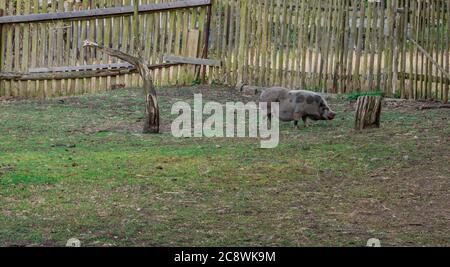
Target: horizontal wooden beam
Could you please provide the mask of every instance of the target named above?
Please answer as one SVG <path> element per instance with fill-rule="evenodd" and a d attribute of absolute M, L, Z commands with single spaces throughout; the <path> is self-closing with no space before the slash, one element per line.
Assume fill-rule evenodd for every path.
<path fill-rule="evenodd" d="M 136 68 L 130 67 L 131 68 L 107 69 L 103 69 L 84 71 L 58 72 L 31 73 L 5 72 L 0 72 L 0 80 L 32 81 L 35 80 L 51 80 L 74 79 L 83 78 L 102 77 L 122 75 L 136 73 L 138 72 Z M 158 69 L 168 68 L 176 66 L 184 65 L 180 63 L 165 63 L 163 64 L 149 65 L 149 69 L 153 70 Z"/>
<path fill-rule="evenodd" d="M 96 9 L 78 11 L 64 12 L 52 13 L 36 14 L 24 15 L 6 16 L 0 17 L 0 24 L 23 23 L 38 22 L 60 20 L 89 19 L 94 18 L 124 15 L 133 15 L 134 11 L 133 6 L 127 6 L 123 7 L 116 7 Z M 145 13 L 166 11 L 206 6 L 211 5 L 211 0 L 183 0 L 181 1 L 139 5 L 139 13 Z"/>
<path fill-rule="evenodd" d="M 174 63 L 181 63 L 195 65 L 203 65 L 207 66 L 220 67 L 221 65 L 221 61 L 212 59 L 194 58 L 190 57 L 186 57 L 171 55 L 166 55 L 162 58 L 165 62 Z"/>
<path fill-rule="evenodd" d="M 74 66 L 53 67 L 43 68 L 33 68 L 29 69 L 29 73 L 42 73 L 61 72 L 84 71 L 95 70 L 108 69 L 112 69 L 129 68 L 133 67 L 131 64 L 127 63 L 114 63 L 112 64 L 94 64 L 90 65 Z"/>
<path fill-rule="evenodd" d="M 29 69 L 28 74 L 48 73 L 75 72 L 87 71 L 104 70 L 108 70 L 133 68 L 132 64 L 126 63 L 114 63 L 110 64 L 96 64 L 77 66 L 48 67 L 46 68 L 33 68 Z M 168 63 L 163 64 L 149 65 L 150 68 L 157 68 L 161 66 L 168 66 L 185 64 L 196 65 L 217 66 L 221 66 L 221 62 L 217 60 L 185 57 L 178 56 L 166 55 L 163 60 Z M 18 74 L 22 76 L 26 74 Z"/>

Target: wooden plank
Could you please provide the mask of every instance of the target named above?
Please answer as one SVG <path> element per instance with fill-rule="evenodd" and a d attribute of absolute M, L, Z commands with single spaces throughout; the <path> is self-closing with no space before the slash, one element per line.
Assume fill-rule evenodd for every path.
<path fill-rule="evenodd" d="M 322 18 L 321 14 L 322 10 L 321 4 L 321 0 L 315 1 L 316 5 L 314 6 L 315 18 L 312 27 L 314 31 L 313 40 L 314 41 L 313 46 L 313 50 L 315 50 L 313 54 L 312 61 L 312 72 L 314 73 L 312 77 L 312 82 L 311 86 L 314 88 L 319 88 L 321 79 L 320 74 L 319 68 L 320 60 L 319 62 L 321 51 L 322 53 L 322 47 L 320 43 L 322 32 L 321 34 L 322 28 Z M 341 1 L 344 3 L 346 0 Z"/>
<path fill-rule="evenodd" d="M 77 40 L 77 33 L 78 29 L 77 25 L 78 25 L 77 21 L 72 21 L 68 23 L 66 39 L 66 44 L 65 59 L 64 64 L 69 65 L 76 64 L 74 59 L 76 59 L 76 53 L 78 45 Z M 76 89 L 77 79 L 67 80 L 67 89 L 68 95 L 75 95 Z M 73 11 L 76 7 L 75 3 L 67 3 L 67 11 Z"/>
<path fill-rule="evenodd" d="M 62 21 L 58 21 L 55 25 L 56 29 L 55 50 L 55 56 L 56 58 L 55 63 L 58 67 L 58 65 L 63 65 L 64 53 L 64 39 L 63 34 L 64 22 Z M 62 96 L 66 95 L 65 89 L 65 82 L 64 80 L 60 80 L 55 82 L 56 86 L 54 89 L 56 93 L 57 96 Z M 53 5 L 57 5 L 56 12 L 60 13 L 64 11 L 64 0 L 58 0 L 53 2 Z"/>
<path fill-rule="evenodd" d="M 196 30 L 190 29 L 188 35 L 188 40 L 187 55 L 190 57 L 197 57 L 198 53 L 200 36 L 199 30 L 194 29 Z M 188 70 L 187 81 L 185 82 L 190 83 L 194 82 L 195 76 L 195 68 L 189 66 Z"/>
<path fill-rule="evenodd" d="M 93 70 L 102 69 L 123 68 L 128 68 L 132 66 L 131 64 L 127 63 L 115 63 L 107 64 L 109 63 L 105 64 L 96 64 L 77 66 L 71 66 L 51 67 L 31 68 L 29 69 L 29 73 L 38 73 L 59 72 L 63 72 L 80 71 Z"/>
<path fill-rule="evenodd" d="M 330 53 L 330 52 L 332 44 L 332 29 L 333 25 L 332 16 L 333 18 L 332 6 L 333 2 L 328 2 L 330 3 L 326 3 L 325 11 L 327 12 L 325 23 L 326 21 L 325 36 L 324 41 L 325 43 L 323 47 L 324 47 L 323 56 L 324 57 L 323 62 L 324 66 L 323 67 L 324 76 L 322 81 L 321 84 L 328 93 L 329 87 L 329 79 L 331 71 L 330 70 L 330 65 L 332 64 L 328 64 L 333 61 L 329 58 L 333 56 Z M 356 30 L 356 25 L 355 28 Z"/>
<path fill-rule="evenodd" d="M 2 25 L 0 25 L 0 72 L 3 70 L 4 66 L 3 67 L 4 63 L 5 54 L 4 49 L 5 49 L 5 45 L 2 45 L 5 43 L 6 37 L 5 31 L 3 30 L 4 26 Z M 5 0 L 0 0 L 0 18 L 5 14 L 6 2 Z M 0 96 L 5 96 L 5 82 L 1 81 L 0 82 Z"/>
<path fill-rule="evenodd" d="M 330 6 L 329 2 L 324 1 L 326 2 L 322 4 L 321 11 L 320 23 L 319 42 L 320 56 L 319 75 L 318 86 L 322 92 L 328 91 L 327 84 L 327 73 L 328 73 L 327 69 L 328 65 L 329 49 L 329 40 L 328 35 L 330 28 L 330 15 L 331 13 L 329 8 Z"/>
<path fill-rule="evenodd" d="M 232 1 L 233 4 L 234 2 L 234 13 L 232 17 L 234 18 L 234 24 L 233 22 L 234 28 L 234 33 L 232 37 L 230 34 L 231 42 L 232 44 L 230 48 L 231 48 L 230 55 L 232 55 L 232 65 L 230 69 L 231 71 L 230 83 L 233 84 L 237 84 L 238 82 L 238 77 L 239 55 L 239 46 L 241 23 L 240 25 L 241 15 L 241 2 L 239 1 Z"/>
<path fill-rule="evenodd" d="M 40 27 L 42 26 L 41 22 L 36 24 L 32 24 L 31 56 L 31 58 L 30 67 L 33 68 L 37 67 L 39 63 L 39 58 L 38 54 L 41 50 L 39 46 L 39 35 Z M 35 97 L 42 98 L 41 90 L 42 82 L 36 80 L 33 84 L 33 96 Z M 34 14 L 38 14 L 41 12 L 40 7 L 39 0 L 33 0 L 33 10 L 32 10 Z"/>
<path fill-rule="evenodd" d="M 128 14 L 127 16 L 123 16 L 122 21 L 123 25 L 121 43 L 122 41 L 120 50 L 126 53 L 130 53 L 130 49 L 135 49 L 132 47 L 130 47 L 130 38 L 133 39 L 130 33 L 132 25 L 131 24 L 131 18 Z M 131 85 L 130 79 L 132 79 L 129 75 L 125 75 L 122 80 L 124 82 L 122 82 L 126 87 L 130 87 Z M 128 6 L 131 5 L 131 0 L 124 0 L 124 4 Z M 134 9 L 133 12 L 134 14 Z"/>
<path fill-rule="evenodd" d="M 239 1 L 240 5 L 239 17 L 240 19 L 238 30 L 239 35 L 237 34 L 239 39 L 238 44 L 239 44 L 237 60 L 237 83 L 240 83 L 244 82 L 244 64 L 246 49 L 246 40 L 245 42 L 246 37 L 247 15 L 248 4 L 248 0 L 242 0 L 244 1 Z"/>
<path fill-rule="evenodd" d="M 431 15 L 431 8 L 428 2 L 426 5 L 425 11 L 426 16 L 424 29 L 423 29 L 425 34 L 424 35 L 425 39 L 423 41 L 423 46 L 425 50 L 429 50 L 430 44 L 430 34 L 431 23 L 430 19 Z M 431 97 L 431 93 L 430 82 L 428 78 L 430 63 L 428 59 L 424 53 L 422 53 L 422 54 L 424 58 L 424 73 L 426 78 L 424 82 L 424 97 L 425 99 L 429 99 Z"/>
<path fill-rule="evenodd" d="M 372 2 L 368 2 L 369 6 L 371 6 L 370 19 L 369 21 L 368 19 L 368 28 L 370 28 L 369 34 L 370 32 L 370 35 L 366 37 L 369 41 L 369 54 L 370 54 L 368 62 L 368 72 L 369 70 L 368 79 L 368 87 L 369 91 L 375 90 L 375 78 L 376 80 L 375 73 L 375 56 L 377 52 L 375 49 L 375 47 L 377 36 L 376 32 L 377 24 L 377 14 L 376 3 Z"/>
<path fill-rule="evenodd" d="M 341 93 L 346 93 L 348 90 L 348 86 L 347 79 L 344 78 L 347 73 L 349 54 L 354 50 L 349 48 L 349 44 L 351 40 L 351 27 L 350 20 L 351 14 L 349 10 L 350 1 L 346 0 L 343 3 L 343 7 L 342 11 L 344 14 L 342 21 L 342 24 L 345 30 L 341 32 L 343 33 L 341 44 L 342 50 L 341 54 L 340 67 L 341 65 L 340 73 L 341 77 L 340 78 L 340 84 L 339 88 Z"/>
<path fill-rule="evenodd" d="M 348 78 L 346 82 L 347 84 L 346 86 L 349 92 L 351 92 L 355 89 L 353 85 L 354 85 L 352 79 L 353 67 L 354 67 L 353 63 L 353 59 L 355 54 L 354 52 L 356 48 L 357 40 L 357 11 L 358 3 L 353 1 L 350 1 L 351 6 L 352 5 L 353 9 L 351 14 L 350 23 L 349 21 L 350 27 L 349 40 L 347 58 L 348 56 L 347 65 L 347 76 Z"/>
<path fill-rule="evenodd" d="M 418 99 L 418 82 L 417 78 L 418 66 L 418 62 L 417 58 L 418 52 L 417 48 L 414 46 L 410 45 L 411 49 L 410 51 L 411 55 L 411 67 L 410 74 L 412 75 L 410 79 L 412 79 L 412 86 L 414 94 L 414 99 Z M 417 39 L 419 30 L 418 28 L 419 16 L 419 5 L 418 0 L 412 0 L 414 4 L 413 5 L 413 20 L 411 24 L 412 30 L 412 34 L 414 34 L 414 38 Z"/>
<path fill-rule="evenodd" d="M 378 10 L 379 22 L 380 22 L 378 30 L 379 31 L 378 36 L 378 40 L 377 51 L 378 49 L 377 66 L 376 86 L 379 90 L 383 91 L 385 90 L 384 86 L 384 82 L 382 83 L 383 70 L 382 65 L 383 67 L 383 56 L 385 48 L 385 25 L 386 21 L 385 16 L 385 10 L 386 0 L 381 0 Z"/>
<path fill-rule="evenodd" d="M 0 80 L 22 81 L 35 80 L 57 80 L 68 79 L 85 78 L 100 77 L 113 76 L 139 73 L 135 68 L 131 67 L 132 68 L 112 69 L 104 69 L 85 71 L 60 72 L 32 73 L 8 72 L 0 72 Z M 157 64 L 149 65 L 150 70 L 169 68 L 182 64 L 183 63 L 166 63 L 164 64 Z"/>
<path fill-rule="evenodd" d="M 0 18 L 0 24 L 21 23 L 39 22 L 59 20 L 74 20 L 98 18 L 105 16 L 119 16 L 132 15 L 134 11 L 132 6 L 124 6 L 122 7 L 117 7 L 97 9 L 67 12 L 62 12 L 42 14 L 37 14 L 14 16 L 5 16 Z M 211 5 L 211 0 L 181 0 L 183 1 L 159 3 L 143 5 L 139 6 L 139 13 L 158 12 L 182 9 L 206 6 Z"/>
<path fill-rule="evenodd" d="M 226 14 L 228 22 L 227 29 L 227 36 L 225 36 L 227 44 L 226 50 L 224 51 L 225 55 L 226 66 L 225 69 L 225 83 L 230 84 L 232 84 L 233 66 L 233 45 L 235 29 L 234 24 L 235 26 L 235 20 L 233 15 L 232 17 L 232 14 L 235 10 L 235 2 L 233 1 L 227 0 L 228 6 L 226 10 L 227 14 Z"/>
<path fill-rule="evenodd" d="M 109 48 L 111 47 L 112 33 L 112 28 L 113 18 L 106 18 L 104 22 L 105 27 L 104 30 L 104 45 Z M 105 85 L 105 90 L 110 90 L 112 86 L 111 85 L 112 77 L 108 76 L 105 81 L 104 87 Z M 109 58 L 110 57 L 105 54 L 103 54 L 102 59 L 102 63 L 104 64 L 108 64 L 109 62 Z M 103 0 L 103 4 L 104 8 L 110 7 L 109 6 L 113 3 L 109 2 L 112 0 Z"/>
<path fill-rule="evenodd" d="M 156 13 L 155 16 L 155 32 L 154 49 L 153 54 L 155 64 L 156 63 L 160 63 L 160 52 L 162 48 L 161 47 L 161 39 L 163 38 L 162 29 L 162 13 Z M 155 85 L 160 86 L 162 85 L 162 74 L 160 70 L 156 70 L 154 73 Z M 157 0 L 155 1 L 159 1 L 161 0 Z"/>
<path fill-rule="evenodd" d="M 296 53 L 296 62 L 297 60 L 296 67 L 295 76 L 296 76 L 294 89 L 305 89 L 306 84 L 305 73 L 305 66 L 306 68 L 305 60 L 306 56 L 305 52 L 306 46 L 305 39 L 307 35 L 307 26 L 305 26 L 307 19 L 307 14 L 306 10 L 308 9 L 309 3 L 306 1 L 302 1 L 298 4 L 297 19 L 298 23 L 297 24 L 297 30 Z M 271 31 L 269 28 L 269 32 Z M 325 36 L 329 36 L 328 34 Z"/>
<path fill-rule="evenodd" d="M 303 23 L 301 26 L 301 34 L 300 32 L 301 38 L 301 67 L 299 70 L 299 76 L 301 77 L 300 82 L 300 87 L 304 89 L 306 89 L 307 76 L 306 63 L 308 47 L 307 41 L 308 39 L 309 23 L 310 15 L 309 8 L 308 4 L 311 2 L 305 2 L 305 6 L 302 13 Z"/>
<path fill-rule="evenodd" d="M 48 54 L 47 50 L 49 42 L 48 33 L 49 35 L 48 24 L 46 23 L 42 23 L 40 24 L 39 25 L 40 29 L 39 36 L 40 42 L 39 49 L 40 47 L 39 61 L 38 66 L 48 66 L 47 62 L 48 60 Z M 40 81 L 40 85 L 39 90 L 40 90 L 39 95 L 40 98 L 46 98 L 48 93 L 49 87 L 49 81 L 45 80 L 41 82 Z M 41 7 L 40 13 L 47 13 L 48 11 L 48 3 L 47 1 L 43 1 Z"/>
<path fill-rule="evenodd" d="M 160 48 L 158 52 L 157 57 L 159 63 L 163 63 L 163 54 L 168 54 L 171 52 L 167 52 L 170 46 L 171 39 L 170 32 L 171 34 L 170 16 L 170 12 L 160 12 L 160 31 L 159 48 Z M 160 79 L 159 83 L 161 86 L 165 86 L 169 85 L 170 77 L 170 68 L 166 68 L 159 71 L 160 74 L 158 78 Z M 166 0 L 161 0 L 162 2 L 166 2 Z M 197 10 L 193 8 L 192 10 Z"/>
<path fill-rule="evenodd" d="M 21 71 L 20 67 L 21 51 L 22 51 L 21 46 L 22 42 L 21 41 L 21 28 L 22 28 L 20 24 L 14 24 L 14 33 L 13 58 L 13 70 L 16 71 Z M 25 87 L 22 84 L 22 82 L 18 83 L 13 81 L 11 91 L 13 96 L 22 96 L 26 94 L 21 90 Z M 18 14 L 22 14 L 22 1 L 24 0 L 17 0 L 16 3 L 16 13 Z"/>
<path fill-rule="evenodd" d="M 267 59 L 265 75 L 264 80 L 264 84 L 267 86 L 272 84 L 271 82 L 272 70 L 274 67 L 272 59 L 272 55 L 274 51 L 272 42 L 273 34 L 272 28 L 274 17 L 274 1 L 270 0 L 268 5 L 266 9 L 267 14 L 268 13 L 267 17 L 268 21 L 267 20 L 268 25 L 267 40 L 267 51 L 266 49 L 267 55 Z"/>
<path fill-rule="evenodd" d="M 175 45 L 174 44 L 176 28 L 175 27 L 175 23 L 176 11 L 171 11 L 173 12 L 169 12 L 168 17 L 169 15 L 169 22 L 168 39 L 166 53 L 174 53 L 174 49 Z M 167 74 L 168 80 L 168 84 L 171 85 L 175 85 L 176 83 L 176 79 L 174 79 L 173 74 L 173 68 L 169 68 L 171 69 L 167 69 L 168 75 Z"/>
<path fill-rule="evenodd" d="M 183 30 L 182 27 L 182 18 L 183 20 L 182 12 L 178 10 L 177 12 L 176 10 L 175 21 L 176 19 L 175 26 L 175 39 L 174 52 L 175 54 L 179 54 L 183 51 L 180 50 L 182 49 L 181 44 Z M 177 86 L 180 82 L 180 78 L 179 74 L 181 70 L 182 69 L 178 66 L 173 69 L 173 76 L 174 82 Z"/>
<path fill-rule="evenodd" d="M 334 48 L 333 55 L 334 57 L 333 72 L 332 93 L 338 93 L 339 91 L 339 81 L 340 77 L 339 76 L 340 64 L 342 52 L 342 44 L 341 46 L 342 40 L 342 25 L 343 13 L 341 12 L 342 6 L 342 1 L 338 0 L 336 4 L 336 13 L 334 23 L 334 34 L 335 38 L 334 43 Z"/>
<path fill-rule="evenodd" d="M 401 64 L 400 69 L 401 67 L 400 73 L 405 73 L 406 72 L 406 68 L 407 58 L 406 59 L 407 45 L 408 24 L 409 6 L 409 0 L 405 0 L 403 3 L 404 7 L 406 11 L 402 16 L 401 42 Z M 410 94 L 410 90 L 406 90 L 406 80 L 404 76 L 402 76 L 400 80 L 400 84 L 401 96 L 403 98 L 407 98 Z"/>
<path fill-rule="evenodd" d="M 396 80 L 394 83 L 393 70 L 393 62 L 395 46 L 395 34 L 396 18 L 396 14 L 393 10 L 396 8 L 395 4 L 395 0 L 388 2 L 388 30 L 389 38 L 386 39 L 387 45 L 386 43 L 387 49 L 386 58 L 387 80 L 387 84 L 385 93 L 389 96 L 392 96 L 392 89 Z"/>
<path fill-rule="evenodd" d="M 287 17 L 284 26 L 286 28 L 285 41 L 285 59 L 283 65 L 285 67 L 283 67 L 285 71 L 283 77 L 283 85 L 286 87 L 292 88 L 291 77 L 291 73 L 293 64 L 291 63 L 292 55 L 291 57 L 292 41 L 291 37 L 292 29 L 293 25 L 292 24 L 293 17 L 295 9 L 293 1 L 289 0 L 291 1 L 286 2 L 284 7 L 286 11 L 285 12 L 287 13 Z M 256 44 L 259 46 L 259 42 Z"/>
<path fill-rule="evenodd" d="M 189 57 L 185 57 L 173 55 L 165 55 L 163 58 L 164 61 L 171 63 L 182 63 L 196 65 L 219 67 L 222 65 L 221 61 L 212 59 L 197 58 Z"/>
<path fill-rule="evenodd" d="M 259 38 L 259 47 L 257 53 L 257 63 L 259 67 L 259 71 L 257 73 L 257 84 L 261 86 L 266 86 L 266 79 L 265 74 L 267 70 L 267 65 L 266 65 L 268 53 L 268 48 L 269 44 L 268 35 L 269 26 L 268 15 L 268 0 L 262 0 L 258 8 L 260 13 L 261 23 L 257 24 L 260 30 L 258 40 Z"/>
<path fill-rule="evenodd" d="M 287 17 L 287 9 L 285 5 L 289 5 L 287 1 L 279 1 L 278 4 L 279 14 L 277 18 L 279 25 L 279 32 L 280 34 L 278 38 L 277 61 L 276 84 L 279 85 L 284 86 L 284 81 L 283 77 L 284 69 L 284 60 L 285 48 L 287 32 L 287 25 L 286 21 Z"/>
<path fill-rule="evenodd" d="M 255 42 L 256 25 L 256 21 L 252 19 L 254 17 L 255 7 L 256 4 L 248 5 L 247 10 L 246 18 L 247 24 L 245 31 L 247 33 L 246 40 L 247 38 L 245 52 L 244 66 L 243 73 L 244 71 L 244 76 L 243 80 L 250 84 L 255 84 L 253 80 L 254 76 L 254 71 L 256 68 L 253 61 L 255 56 L 255 49 L 258 45 Z M 247 34 L 252 33 L 254 34 Z"/>
<path fill-rule="evenodd" d="M 418 0 L 417 15 L 418 16 L 416 26 L 415 24 L 417 31 L 416 29 L 415 38 L 420 42 L 423 38 L 423 33 L 421 29 L 423 25 L 423 4 L 422 0 Z M 423 54 L 419 53 L 418 47 L 414 47 L 416 48 L 415 53 L 416 54 L 415 59 L 416 69 L 415 71 L 417 76 L 422 73 L 422 70 Z M 423 88 L 422 83 L 417 77 L 416 80 L 416 99 L 420 99 L 423 97 L 423 93 L 422 88 Z"/>
<path fill-rule="evenodd" d="M 308 68 L 307 77 L 307 86 L 311 86 L 315 81 L 314 75 L 313 72 L 313 58 L 314 52 L 313 48 L 314 28 L 315 30 L 314 24 L 316 19 L 315 12 L 315 6 L 317 2 L 318 1 L 310 1 L 310 6 L 308 11 L 308 15 L 309 19 L 306 25 L 307 27 L 307 32 L 306 30 L 307 36 L 307 57 L 308 61 L 306 62 L 308 63 L 307 70 Z"/>
<path fill-rule="evenodd" d="M 109 47 L 109 43 L 106 42 L 106 22 L 108 18 L 102 17 L 104 18 L 99 18 L 95 21 L 96 25 L 96 41 L 104 46 Z M 98 82 L 98 90 L 103 91 L 107 91 L 107 78 L 105 77 L 99 77 Z M 107 55 L 103 53 L 99 54 L 100 53 L 97 53 L 97 57 L 99 62 L 103 64 L 105 63 L 105 57 L 107 57 Z M 97 3 L 96 8 L 105 8 L 105 0 L 97 0 Z"/>
<path fill-rule="evenodd" d="M 79 64 L 83 65 L 88 64 L 88 59 L 86 58 L 90 57 L 90 55 L 86 49 L 82 48 L 81 44 L 79 44 L 80 54 L 80 59 Z M 88 23 L 86 20 L 82 20 L 80 25 L 81 29 L 80 41 L 88 39 Z M 82 94 L 87 93 L 90 85 L 90 81 L 86 78 L 83 78 L 83 79 L 80 84 L 80 88 L 79 92 Z M 88 1 L 83 1 L 81 7 L 79 7 L 83 10 L 87 10 L 89 7 Z"/>
<path fill-rule="evenodd" d="M 158 57 L 161 63 L 164 55 L 169 53 L 171 52 L 167 52 L 168 47 L 167 46 L 167 45 L 169 41 L 170 24 L 169 19 L 169 12 L 161 12 L 161 30 L 160 49 Z M 169 69 L 161 69 L 161 85 L 165 86 L 169 85 Z M 196 13 L 197 9 L 191 9 Z M 196 21 L 192 23 L 195 23 L 196 26 Z"/>
<path fill-rule="evenodd" d="M 445 41 L 445 35 L 443 34 L 439 34 L 439 27 L 441 27 L 445 25 L 445 18 L 446 12 L 443 10 L 447 9 L 445 4 L 441 4 L 439 9 L 438 10 L 439 15 L 438 22 L 438 49 L 437 47 L 438 59 L 439 65 L 444 66 L 445 69 L 445 60 L 444 62 L 445 55 L 444 51 Z M 438 98 L 440 99 L 444 99 L 444 95 L 445 89 L 444 90 L 445 81 L 444 76 L 441 72 L 441 79 L 440 81 L 437 85 L 437 90 L 439 90 L 439 94 Z"/>
<path fill-rule="evenodd" d="M 113 30 L 112 37 L 112 48 L 119 50 L 121 49 L 121 38 L 120 38 L 122 27 L 122 22 L 123 18 L 121 17 L 112 17 L 112 26 Z M 121 76 L 117 75 L 112 78 L 111 84 L 112 82 L 111 87 L 115 87 L 120 85 L 121 86 L 123 85 Z M 108 4 L 113 5 L 117 7 L 121 5 L 122 1 L 120 0 L 113 0 L 115 1 Z M 112 57 L 108 57 L 108 63 L 117 62 L 117 60 Z"/>
<path fill-rule="evenodd" d="M 450 4 L 447 0 L 446 18 L 447 22 L 447 28 L 445 53 L 448 55 L 450 54 L 450 8 Z M 447 80 L 445 84 L 445 88 L 443 101 L 446 103 L 448 102 L 449 93 L 450 85 L 450 81 Z M 449 56 L 446 56 L 445 63 L 446 68 L 447 72 L 450 72 L 450 61 Z"/>

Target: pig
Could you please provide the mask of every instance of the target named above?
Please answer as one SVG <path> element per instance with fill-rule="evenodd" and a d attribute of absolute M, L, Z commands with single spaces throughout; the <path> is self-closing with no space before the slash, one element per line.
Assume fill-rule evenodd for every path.
<path fill-rule="evenodd" d="M 291 90 L 281 87 L 273 87 L 263 91 L 260 97 L 260 102 L 264 102 L 268 103 L 268 110 L 271 110 L 270 103 L 277 102 L 280 106 L 280 121 L 287 122 L 294 121 L 295 128 L 298 128 L 298 124 L 301 118 L 302 119 L 306 127 L 309 127 L 308 120 L 309 119 L 316 121 L 321 120 L 332 120 L 336 118 L 337 113 L 331 110 L 324 98 L 318 94 L 310 91 L 300 90 Z M 268 114 L 268 118 L 271 119 L 271 114 Z"/>

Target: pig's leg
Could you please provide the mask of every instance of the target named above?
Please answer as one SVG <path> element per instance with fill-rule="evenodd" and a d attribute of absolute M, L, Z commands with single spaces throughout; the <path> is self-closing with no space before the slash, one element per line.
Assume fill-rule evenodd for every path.
<path fill-rule="evenodd" d="M 295 112 L 293 117 L 294 123 L 294 127 L 295 129 L 299 129 L 298 123 L 299 125 L 299 120 L 300 120 L 302 116 L 301 115 L 299 112 Z"/>
<path fill-rule="evenodd" d="M 309 128 L 308 117 L 307 116 L 303 116 L 302 119 L 304 123 L 305 127 L 305 128 Z"/>
<path fill-rule="evenodd" d="M 272 115 L 271 110 L 272 112 L 271 105 L 272 103 L 270 102 L 269 104 L 268 102 L 267 109 L 268 107 L 267 112 L 267 118 L 269 123 L 271 123 L 272 119 Z"/>
<path fill-rule="evenodd" d="M 270 124 L 272 119 L 271 108 L 271 103 L 267 103 L 267 108 L 261 108 L 261 112 L 263 112 L 264 119 L 267 119 Z"/>

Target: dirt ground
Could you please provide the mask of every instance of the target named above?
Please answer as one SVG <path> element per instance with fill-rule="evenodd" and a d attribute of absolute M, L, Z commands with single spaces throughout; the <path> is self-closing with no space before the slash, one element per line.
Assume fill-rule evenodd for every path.
<path fill-rule="evenodd" d="M 342 96 L 329 98 L 329 104 L 340 114 L 334 122 L 317 122 L 307 129 L 294 130 L 291 124 L 282 123 L 280 146 L 271 150 L 259 149 L 259 140 L 247 139 L 174 138 L 170 133 L 171 122 L 177 116 L 169 114 L 173 103 L 183 100 L 192 103 L 194 93 L 201 93 L 205 101 L 227 102 L 256 100 L 256 96 L 245 96 L 228 87 L 212 86 L 158 88 L 162 112 L 162 135 L 141 135 L 143 98 L 139 89 L 121 90 L 94 95 L 46 100 L 0 100 L 0 246 L 62 246 L 71 237 L 79 238 L 85 246 L 364 246 L 369 238 L 379 238 L 384 246 L 450 246 L 450 113 L 449 109 L 419 110 L 428 103 L 407 101 L 386 101 L 383 108 L 382 128 L 356 132 L 352 129 L 354 105 Z"/>

